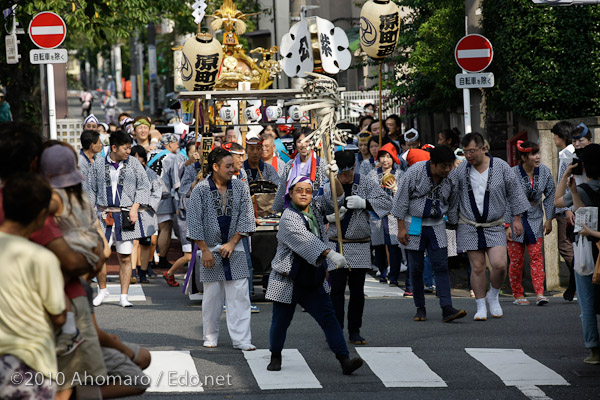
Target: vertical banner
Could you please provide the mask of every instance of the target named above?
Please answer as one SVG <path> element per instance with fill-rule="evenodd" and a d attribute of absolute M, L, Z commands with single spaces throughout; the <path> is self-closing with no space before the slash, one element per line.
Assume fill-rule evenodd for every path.
<path fill-rule="evenodd" d="M 205 178 L 210 172 L 208 164 L 208 154 L 212 151 L 214 143 L 214 137 L 207 137 L 203 136 L 201 140 L 201 150 L 202 170 L 202 174 Z"/>

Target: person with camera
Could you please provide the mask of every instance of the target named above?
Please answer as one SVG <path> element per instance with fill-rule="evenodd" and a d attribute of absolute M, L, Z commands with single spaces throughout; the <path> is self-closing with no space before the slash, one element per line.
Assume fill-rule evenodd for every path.
<path fill-rule="evenodd" d="M 573 172 L 577 164 L 572 164 L 568 166 L 559 183 L 554 204 L 558 207 L 572 207 L 575 211 L 581 207 L 596 207 L 600 205 L 600 144 L 588 144 L 581 154 L 580 160 L 587 178 L 585 183 L 577 184 Z M 600 364 L 600 336 L 598 328 L 598 322 L 596 314 L 600 311 L 600 285 L 595 285 L 592 280 L 593 265 L 591 271 L 587 270 L 585 275 L 575 270 L 575 279 L 579 305 L 581 310 L 581 319 L 585 346 L 592 353 L 583 361 L 588 364 Z M 585 236 L 591 236 L 593 260 L 598 258 L 598 249 L 596 245 L 600 233 L 585 227 L 577 234 Z M 581 263 L 575 251 L 574 265 Z M 570 192 L 565 192 L 568 186 Z"/>
<path fill-rule="evenodd" d="M 145 169 L 135 157 L 129 157 L 131 150 L 132 138 L 123 131 L 117 131 L 110 136 L 111 152 L 105 158 L 94 163 L 89 171 L 87 185 L 90 202 L 95 208 L 102 228 L 110 247 L 115 244 L 120 266 L 121 295 L 119 304 L 123 307 L 131 307 L 132 303 L 128 302 L 128 291 L 132 272 L 130 259 L 133 248 L 133 240 L 144 237 L 145 228 L 139 218 L 139 206 L 148 206 L 150 199 L 150 184 Z M 99 306 L 109 295 L 106 285 L 106 267 L 98 275 L 99 291 L 93 302 L 94 306 Z"/>

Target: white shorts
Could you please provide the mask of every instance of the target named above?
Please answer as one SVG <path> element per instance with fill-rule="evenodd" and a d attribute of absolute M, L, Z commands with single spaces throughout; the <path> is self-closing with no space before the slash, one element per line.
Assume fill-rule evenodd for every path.
<path fill-rule="evenodd" d="M 124 255 L 128 255 L 132 254 L 133 248 L 133 240 L 123 241 L 115 241 L 114 234 L 114 228 L 108 243 L 109 249 L 114 243 L 117 253 Z"/>
<path fill-rule="evenodd" d="M 186 244 L 183 244 L 182 247 L 182 252 L 187 253 L 191 253 L 192 251 L 192 244 L 190 243 Z"/>
<path fill-rule="evenodd" d="M 157 219 L 159 224 L 168 221 L 172 221 L 175 219 L 175 215 L 171 213 L 167 214 L 157 214 Z"/>

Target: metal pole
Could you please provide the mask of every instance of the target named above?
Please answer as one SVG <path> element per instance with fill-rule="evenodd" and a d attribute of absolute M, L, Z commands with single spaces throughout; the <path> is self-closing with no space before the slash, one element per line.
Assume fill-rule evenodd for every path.
<path fill-rule="evenodd" d="M 57 140 L 56 112 L 55 99 L 54 76 L 54 69 L 52 64 L 46 64 L 47 72 L 47 78 L 48 100 L 49 129 L 50 139 Z"/>
<path fill-rule="evenodd" d="M 463 97 L 464 119 L 464 134 L 472 133 L 471 118 L 471 114 L 470 110 L 471 106 L 470 93 L 470 89 L 466 88 L 463 91 Z M 465 16 L 465 35 L 468 35 L 468 16 Z M 468 72 L 462 69 L 463 75 Z"/>
<path fill-rule="evenodd" d="M 382 98 L 382 66 L 383 62 L 382 59 L 379 63 L 379 105 L 378 109 L 379 127 L 379 147 L 383 146 L 382 145 L 383 127 L 384 125 L 382 119 L 382 107 L 383 103 Z"/>
<path fill-rule="evenodd" d="M 337 233 L 337 240 L 340 254 L 344 255 L 343 248 L 343 242 L 341 224 L 337 196 L 336 184 L 335 183 L 336 178 L 334 173 L 330 171 L 329 175 L 331 191 L 332 198 L 335 216 L 335 222 Z M 328 164 L 332 164 L 331 152 L 331 148 L 330 135 L 328 131 L 325 135 L 323 150 Z"/>
<path fill-rule="evenodd" d="M 47 114 L 48 106 L 48 99 L 46 93 L 47 89 L 46 78 L 46 69 L 42 63 L 40 66 L 40 86 L 42 110 L 42 115 L 43 133 L 44 137 L 49 138 L 48 119 L 48 112 Z"/>

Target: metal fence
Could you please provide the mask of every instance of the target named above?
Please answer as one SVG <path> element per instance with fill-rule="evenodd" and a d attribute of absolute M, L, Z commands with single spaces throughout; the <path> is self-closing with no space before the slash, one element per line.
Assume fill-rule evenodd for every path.
<path fill-rule="evenodd" d="M 57 140 L 69 143 L 78 153 L 81 147 L 80 138 L 82 130 L 82 121 L 79 119 L 57 119 Z"/>
<path fill-rule="evenodd" d="M 340 120 L 346 120 L 356 125 L 363 109 L 364 105 L 371 103 L 377 105 L 379 104 L 379 91 L 348 91 L 340 93 L 342 98 L 347 101 L 340 109 Z M 400 104 L 385 104 L 383 111 L 383 117 L 385 117 L 394 114 L 400 115 L 401 108 Z M 384 103 L 390 95 L 390 90 L 383 90 L 382 93 Z"/>

